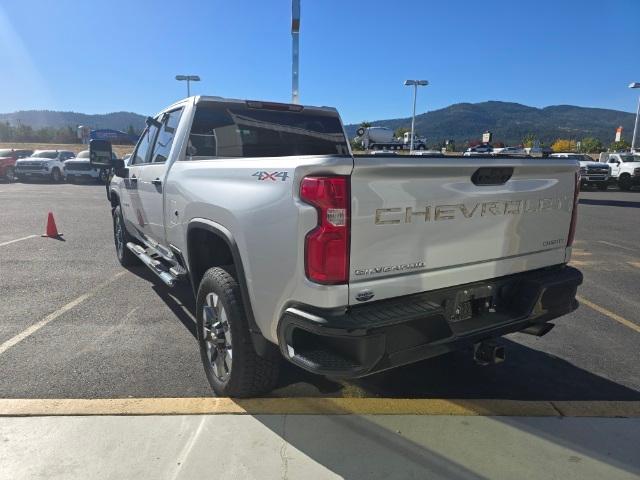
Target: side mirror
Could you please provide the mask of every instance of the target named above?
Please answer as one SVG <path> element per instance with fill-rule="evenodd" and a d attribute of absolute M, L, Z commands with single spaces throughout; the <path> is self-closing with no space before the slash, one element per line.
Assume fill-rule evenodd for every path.
<path fill-rule="evenodd" d="M 90 164 L 95 167 L 106 168 L 113 168 L 112 151 L 112 147 L 110 142 L 105 140 L 92 139 L 89 144 L 90 158 Z"/>
<path fill-rule="evenodd" d="M 145 121 L 146 125 L 149 127 L 153 126 L 159 129 L 162 127 L 162 123 L 159 121 L 151 117 L 147 117 Z"/>

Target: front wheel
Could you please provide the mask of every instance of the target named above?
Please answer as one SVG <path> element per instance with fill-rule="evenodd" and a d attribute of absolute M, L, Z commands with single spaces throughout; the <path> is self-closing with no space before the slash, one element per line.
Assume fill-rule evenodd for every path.
<path fill-rule="evenodd" d="M 621 191 L 628 191 L 630 190 L 632 185 L 631 183 L 631 179 L 630 175 L 626 174 L 622 174 L 624 175 L 621 175 L 618 181 L 618 185 Z"/>
<path fill-rule="evenodd" d="M 51 179 L 54 183 L 58 183 L 61 182 L 62 178 L 62 175 L 59 169 L 58 168 L 54 168 L 51 173 Z"/>
<path fill-rule="evenodd" d="M 127 267 L 135 264 L 138 258 L 126 247 L 127 243 L 133 241 L 132 239 L 126 230 L 120 205 L 119 205 L 113 209 L 113 219 L 114 241 L 115 244 L 117 257 L 121 265 Z"/>
<path fill-rule="evenodd" d="M 259 356 L 255 351 L 241 297 L 239 285 L 232 275 L 222 268 L 214 267 L 206 271 L 199 286 L 196 303 L 198 342 L 205 373 L 212 388 L 218 396 L 243 397 L 251 397 L 269 392 L 276 386 L 280 365 L 280 355 L 276 349 L 271 349 L 263 356 Z"/>
<path fill-rule="evenodd" d="M 15 176 L 15 172 L 13 167 L 8 167 L 5 172 L 5 177 L 7 181 L 11 183 L 15 181 L 16 177 Z"/>

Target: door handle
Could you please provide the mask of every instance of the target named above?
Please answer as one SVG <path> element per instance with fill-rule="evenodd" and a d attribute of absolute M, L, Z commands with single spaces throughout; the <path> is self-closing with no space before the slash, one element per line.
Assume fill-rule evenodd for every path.
<path fill-rule="evenodd" d="M 151 183 L 157 186 L 161 185 L 162 183 L 161 179 L 159 178 L 157 178 L 153 180 L 152 179 Z"/>
<path fill-rule="evenodd" d="M 134 175 L 133 174 L 130 178 L 130 181 L 136 183 L 137 183 L 137 179 L 138 180 L 136 176 Z"/>

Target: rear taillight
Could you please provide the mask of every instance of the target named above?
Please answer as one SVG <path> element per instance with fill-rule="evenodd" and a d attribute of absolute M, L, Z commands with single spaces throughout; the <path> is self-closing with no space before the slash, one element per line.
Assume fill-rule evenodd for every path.
<path fill-rule="evenodd" d="M 305 241 L 305 269 L 307 277 L 314 282 L 325 284 L 336 284 L 347 283 L 349 266 L 349 248 L 350 240 L 349 235 L 350 207 L 349 178 L 344 176 L 324 176 L 322 177 L 307 177 L 302 180 L 300 190 L 300 197 L 303 201 L 316 207 L 318 214 L 318 224 L 312 231 L 307 234 Z"/>
<path fill-rule="evenodd" d="M 572 246 L 574 240 L 576 227 L 577 218 L 578 210 L 578 203 L 580 184 L 580 175 L 577 171 L 575 174 L 575 183 L 573 203 L 572 213 L 569 232 L 567 240 L 567 247 Z"/>

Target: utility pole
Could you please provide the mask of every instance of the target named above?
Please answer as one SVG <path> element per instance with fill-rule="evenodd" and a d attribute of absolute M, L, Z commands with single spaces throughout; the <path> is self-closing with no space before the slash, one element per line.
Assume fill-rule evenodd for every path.
<path fill-rule="evenodd" d="M 640 114 L 640 96 L 639 96 L 637 109 L 632 140 L 631 149 L 632 152 L 635 152 L 635 146 L 637 135 L 638 125 Z M 632 82 L 629 86 L 629 88 L 633 89 L 640 88 L 640 82 Z"/>
<path fill-rule="evenodd" d="M 410 152 L 412 155 L 414 144 L 414 134 L 415 114 L 416 108 L 417 90 L 418 86 L 426 86 L 430 83 L 426 80 L 405 80 L 404 85 L 407 86 L 414 86 L 413 106 L 413 110 L 411 126 Z"/>
<path fill-rule="evenodd" d="M 292 0 L 292 21 L 291 25 L 292 43 L 292 104 L 299 104 L 299 40 L 300 18 L 301 9 L 300 6 L 300 0 Z"/>

